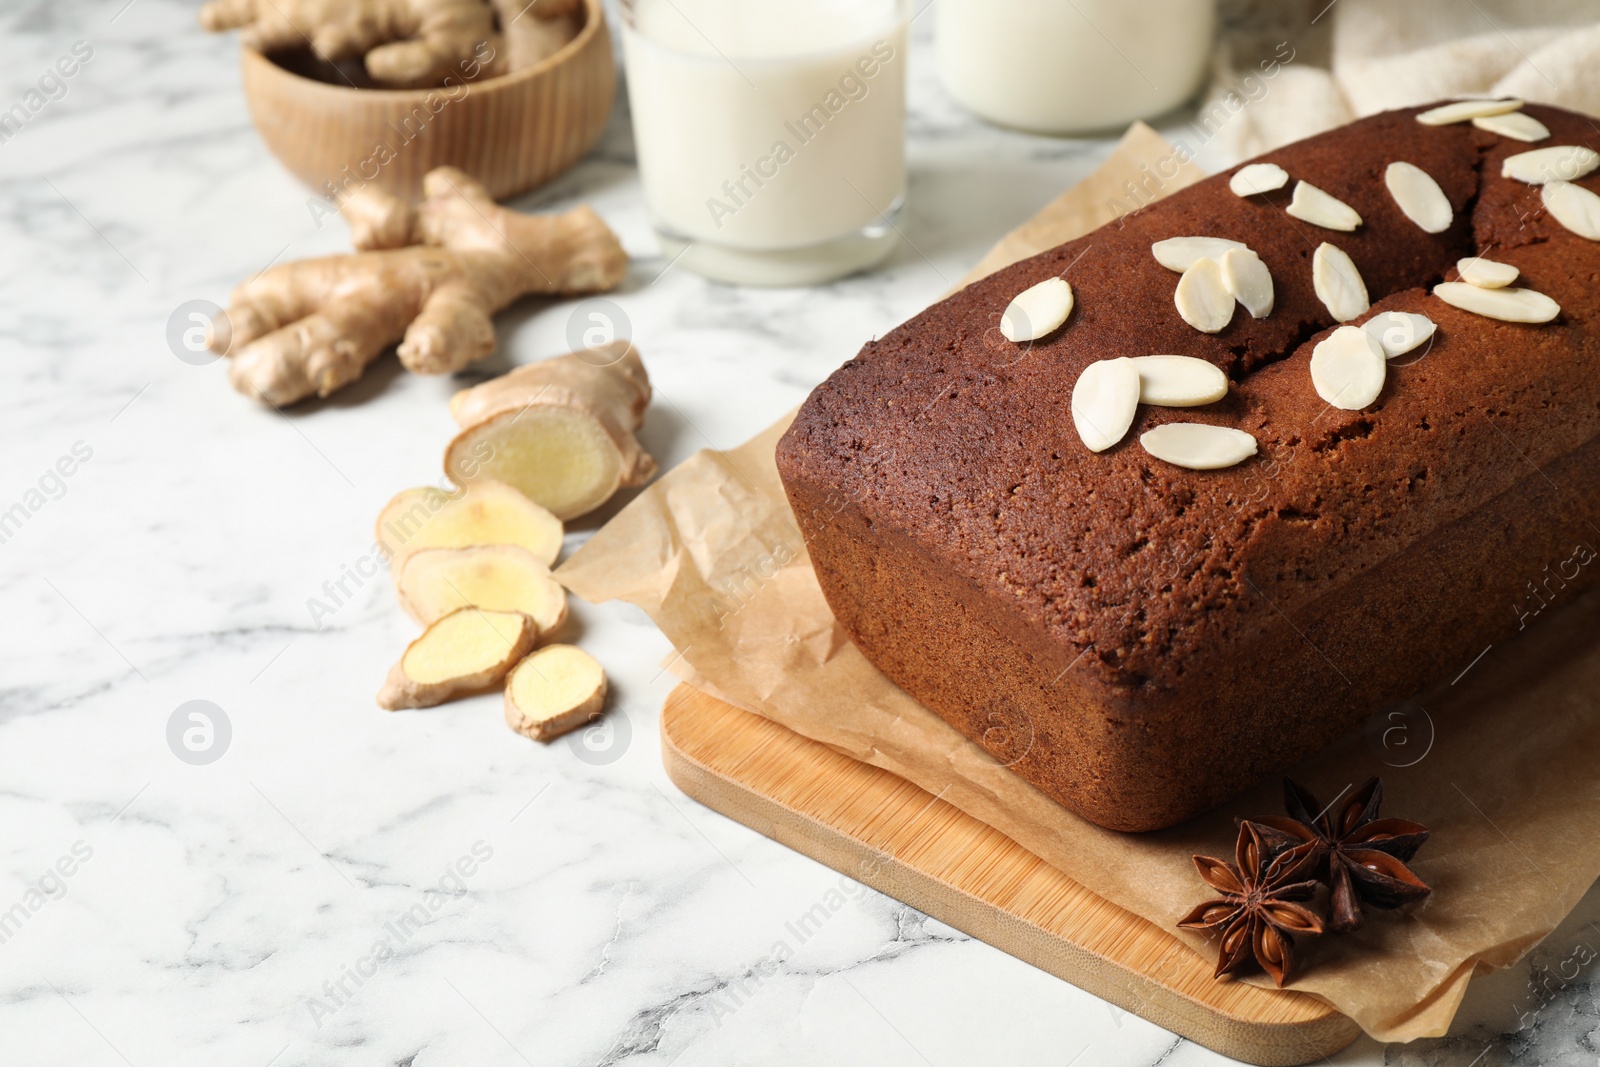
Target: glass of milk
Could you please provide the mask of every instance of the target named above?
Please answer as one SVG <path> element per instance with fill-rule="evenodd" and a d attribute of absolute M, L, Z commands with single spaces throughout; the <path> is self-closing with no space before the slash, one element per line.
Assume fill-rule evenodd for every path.
<path fill-rule="evenodd" d="M 906 183 L 904 143 L 908 0 L 622 0 L 624 58 L 641 180 L 666 256 L 706 276 L 737 284 L 786 286 L 815 284 L 874 265 L 892 250 Z"/>
<path fill-rule="evenodd" d="M 1211 58 L 1216 15 L 1214 0 L 936 0 L 936 47 L 941 78 L 950 94 L 967 108 L 992 122 L 1036 132 L 1062 134 L 1110 129 L 1164 112 L 1189 98 L 1197 90 Z"/>

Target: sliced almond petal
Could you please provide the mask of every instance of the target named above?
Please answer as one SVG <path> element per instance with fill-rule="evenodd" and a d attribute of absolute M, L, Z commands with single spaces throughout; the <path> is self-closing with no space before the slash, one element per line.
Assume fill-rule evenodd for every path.
<path fill-rule="evenodd" d="M 1122 357 L 1092 363 L 1081 373 L 1074 387 L 1071 402 L 1071 413 L 1075 427 L 1085 445 L 1093 452 L 1101 452 L 1115 445 L 1125 437 L 1135 416 L 1140 396 L 1140 376 L 1132 358 Z"/>
<path fill-rule="evenodd" d="M 1370 303 L 1364 282 L 1354 263 L 1344 251 L 1324 241 L 1316 250 L 1313 257 L 1313 272 L 1314 292 L 1337 322 L 1346 322 L 1363 314 L 1369 309 Z"/>
<path fill-rule="evenodd" d="M 1214 259 L 1200 259 L 1185 270 L 1175 290 L 1174 301 L 1181 317 L 1194 328 L 1206 333 L 1215 333 L 1227 326 L 1233 315 L 1235 299 L 1224 281 L 1221 265 Z"/>
<path fill-rule="evenodd" d="M 1140 357 L 1129 357 L 1136 366 L 1140 384 L 1140 402 L 1167 407 L 1190 407 L 1214 403 L 1227 395 L 1228 379 L 1220 368 L 1202 359 L 1179 355 L 1151 355 Z"/>
<path fill-rule="evenodd" d="M 1503 114 L 1519 110 L 1523 105 L 1523 100 L 1512 98 L 1497 99 L 1475 99 L 1453 102 L 1420 113 L 1415 117 L 1418 122 L 1427 125 L 1446 125 L 1483 117 Z"/>
<path fill-rule="evenodd" d="M 1542 122 L 1523 112 L 1518 111 L 1501 114 L 1473 117 L 1472 124 L 1477 128 L 1505 137 L 1520 141 L 1531 143 L 1542 140 L 1550 136 L 1550 131 Z"/>
<path fill-rule="evenodd" d="M 1434 179 L 1420 168 L 1408 162 L 1399 161 L 1389 164 L 1385 173 L 1385 183 L 1391 195 L 1404 214 L 1421 229 L 1429 233 L 1439 233 L 1449 228 L 1453 218 L 1453 209 L 1447 197 Z"/>
<path fill-rule="evenodd" d="M 1572 233 L 1590 240 L 1600 240 L 1600 197 L 1588 189 L 1565 181 L 1553 181 L 1545 184 L 1541 190 L 1542 201 L 1552 217 Z"/>
<path fill-rule="evenodd" d="M 1415 349 L 1430 339 L 1436 331 L 1436 324 L 1423 315 L 1414 313 L 1392 311 L 1380 313 L 1362 325 L 1362 329 L 1378 343 L 1386 359 L 1393 359 Z"/>
<path fill-rule="evenodd" d="M 1378 342 L 1365 330 L 1349 325 L 1337 329 L 1314 348 L 1310 364 L 1312 382 L 1319 396 L 1330 405 L 1345 410 L 1361 410 L 1372 404 L 1381 393 L 1386 377 L 1386 361 L 1384 353 Z"/>
<path fill-rule="evenodd" d="M 1285 210 L 1287 214 L 1320 227 L 1347 232 L 1355 229 L 1363 223 L 1360 216 L 1351 206 L 1303 180 L 1296 184 L 1291 202 Z"/>
<path fill-rule="evenodd" d="M 1151 252 L 1160 264 L 1169 269 L 1180 272 L 1186 271 L 1196 262 L 1202 259 L 1219 257 L 1230 249 L 1247 249 L 1246 245 L 1240 242 L 1215 237 L 1175 237 L 1152 243 Z"/>
<path fill-rule="evenodd" d="M 1600 153 L 1581 145 L 1561 145 L 1537 149 L 1509 156 L 1502 163 L 1501 176 L 1532 184 L 1542 184 L 1554 181 L 1573 181 L 1590 173 L 1600 166 Z"/>
<path fill-rule="evenodd" d="M 1460 280 L 1482 288 L 1502 288 L 1515 281 L 1519 273 L 1518 268 L 1512 265 L 1489 260 L 1479 257 L 1467 257 L 1458 260 L 1457 265 Z"/>
<path fill-rule="evenodd" d="M 1070 286 L 1063 278 L 1051 277 L 1025 290 L 1013 298 L 1003 314 L 1000 328 L 1003 336 L 1012 342 L 1026 342 L 1046 336 L 1061 326 L 1070 314 L 1074 303 L 1074 296 Z"/>
<path fill-rule="evenodd" d="M 1243 431 L 1226 427 L 1193 423 L 1171 423 L 1154 428 L 1141 435 L 1140 443 L 1148 453 L 1166 462 L 1189 469 L 1207 470 L 1231 467 L 1256 454 L 1258 444 L 1253 436 Z"/>
<path fill-rule="evenodd" d="M 1247 249 L 1233 249 L 1224 253 L 1218 260 L 1224 284 L 1231 295 L 1249 311 L 1253 318 L 1260 319 L 1269 316 L 1274 306 L 1274 288 L 1270 271 L 1256 253 Z"/>
<path fill-rule="evenodd" d="M 1229 187 L 1232 192 L 1241 197 L 1247 197 L 1281 189 L 1288 183 L 1289 175 L 1282 167 L 1272 163 L 1253 163 L 1242 167 L 1232 175 L 1229 181 Z"/>
<path fill-rule="evenodd" d="M 1445 282 L 1434 287 L 1433 294 L 1452 306 L 1477 314 L 1504 321 L 1527 323 L 1541 323 L 1553 320 L 1560 312 L 1560 306 L 1548 296 L 1533 290 L 1513 287 L 1494 289 L 1486 289 L 1459 282 Z"/>

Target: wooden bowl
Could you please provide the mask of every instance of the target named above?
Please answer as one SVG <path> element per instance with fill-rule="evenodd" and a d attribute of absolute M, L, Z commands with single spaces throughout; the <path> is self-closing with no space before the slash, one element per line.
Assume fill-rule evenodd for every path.
<path fill-rule="evenodd" d="M 437 166 L 454 165 L 481 180 L 497 200 L 512 196 L 553 178 L 581 158 L 601 135 L 613 105 L 615 80 L 612 46 L 600 0 L 585 0 L 585 22 L 577 37 L 544 62 L 516 72 L 439 89 L 403 90 L 356 88 L 299 75 L 252 49 L 242 49 L 243 86 L 252 118 L 266 145 L 290 171 L 320 193 L 372 183 L 414 199 L 420 195 L 423 175 Z"/>

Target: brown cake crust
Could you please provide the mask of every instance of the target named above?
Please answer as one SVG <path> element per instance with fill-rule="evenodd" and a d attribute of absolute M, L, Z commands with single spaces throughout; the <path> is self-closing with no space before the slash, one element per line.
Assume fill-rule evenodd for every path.
<path fill-rule="evenodd" d="M 886 675 L 1057 800 L 1103 825 L 1137 831 L 1170 825 L 1289 765 L 1382 707 L 1462 670 L 1481 650 L 1533 622 L 1532 608 L 1600 583 L 1600 563 L 1568 564 L 1600 545 L 1600 338 L 1594 334 L 1600 245 L 1571 234 L 1543 212 L 1538 188 L 1499 177 L 1503 157 L 1537 147 L 1600 143 L 1589 118 L 1530 104 L 1552 137 L 1532 146 L 1462 125 L 1423 127 L 1409 110 L 1385 113 L 1260 157 L 1289 171 L 1290 187 L 1265 197 L 1237 198 L 1221 174 L 1100 230 L 984 278 L 868 345 L 813 393 L 779 446 L 777 461 L 825 595 L 849 636 Z M 1325 240 L 1352 256 L 1373 300 L 1372 311 L 1420 311 L 1439 325 L 1431 346 L 1391 362 L 1383 395 L 1365 412 L 1331 409 L 1314 392 L 1308 368 L 1312 348 L 1335 323 L 1312 291 L 1311 254 Z M 1221 366 L 1233 381 L 1225 401 L 1192 410 L 1144 407 L 1120 446 L 1090 454 L 1074 432 L 1068 401 L 1079 373 L 1094 360 L 1155 353 L 1195 355 Z M 1180 320 L 1172 300 L 1178 276 L 1153 260 L 1152 241 L 1195 234 L 1245 241 L 1271 269 L 1277 297 L 1272 315 L 1255 321 L 1241 308 L 1218 335 L 1201 334 Z M 1477 252 L 1521 269 L 1519 284 L 1550 295 L 1564 310 L 1552 324 L 1516 325 L 1457 310 L 1427 292 Z M 1198 472 L 1169 466 L 1141 449 L 1138 434 L 1169 421 L 1218 423 L 1253 433 L 1261 454 L 1229 470 Z M 1005 341 L 996 327 L 1011 296 L 1054 274 L 1072 283 L 1077 304 L 1065 327 L 1028 347 Z M 1408 160 L 1434 176 L 1457 211 L 1450 230 L 1430 236 L 1402 216 L 1382 181 L 1386 165 Z M 1333 233 L 1283 213 L 1295 180 L 1305 180 L 1356 208 L 1365 222 L 1353 233 Z M 1578 183 L 1600 192 L 1600 173 Z"/>

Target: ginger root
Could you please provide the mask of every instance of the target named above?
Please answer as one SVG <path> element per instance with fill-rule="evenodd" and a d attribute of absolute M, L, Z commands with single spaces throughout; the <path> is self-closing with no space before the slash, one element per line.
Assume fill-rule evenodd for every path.
<path fill-rule="evenodd" d="M 614 233 L 585 205 L 559 215 L 525 215 L 496 205 L 481 184 L 454 167 L 431 170 L 424 180 L 425 201 L 417 208 L 367 185 L 342 204 L 360 252 L 274 266 L 237 287 L 227 312 L 228 330 L 212 330 L 211 348 L 230 357 L 229 379 L 237 390 L 279 407 L 315 394 L 324 397 L 358 378 L 369 363 L 396 341 L 401 364 L 417 373 L 446 374 L 493 353 L 496 343 L 491 315 L 523 295 L 597 292 L 614 288 L 626 274 L 628 259 Z"/>
<path fill-rule="evenodd" d="M 213 32 L 240 28 L 242 44 L 265 54 L 303 47 L 308 41 L 315 54 L 331 63 L 364 56 L 367 73 L 384 88 L 438 87 L 449 73 L 462 70 L 479 46 L 488 42 L 493 34 L 493 10 L 481 0 L 213 0 L 200 8 L 201 27 Z"/>
<path fill-rule="evenodd" d="M 535 66 L 556 53 L 577 37 L 584 23 L 584 5 L 580 0 L 491 0 L 500 24 L 500 53 L 496 58 L 496 71 L 513 72 Z"/>
<path fill-rule="evenodd" d="M 483 611 L 475 608 L 461 608 L 434 621 L 408 648 L 391 670 L 376 699 L 380 706 L 390 710 L 433 706 L 455 698 L 487 690 L 502 682 L 510 670 L 534 648 L 540 630 L 532 619 L 518 612 Z"/>
<path fill-rule="evenodd" d="M 599 663 L 588 653 L 572 645 L 557 644 L 547 646 L 531 654 L 512 670 L 505 688 L 505 718 L 512 729 L 534 740 L 549 741 L 597 717 L 603 709 L 607 688 L 606 677 Z"/>
<path fill-rule="evenodd" d="M 461 430 L 445 449 L 445 471 L 459 485 L 481 477 L 498 480 L 513 486 L 565 522 L 599 507 L 621 487 L 645 484 L 656 472 L 657 464 L 635 438 L 651 395 L 649 380 L 637 350 L 625 341 L 522 366 L 507 374 L 456 394 L 449 407 Z"/>
<path fill-rule="evenodd" d="M 430 548 L 457 548 L 491 544 L 517 545 L 531 553 L 539 562 L 551 567 L 560 553 L 564 531 L 561 520 L 511 486 L 483 478 L 451 494 L 433 486 L 404 490 L 389 501 L 377 519 L 375 537 L 388 555 L 393 572 L 397 577 L 407 556 L 417 551 Z"/>
<path fill-rule="evenodd" d="M 402 608 L 415 619 L 426 626 L 463 607 L 475 607 L 487 610 L 520 612 L 534 620 L 541 637 L 556 631 L 567 618 L 566 592 L 553 578 L 548 566 L 523 547 L 507 544 L 487 544 L 456 548 L 428 548 L 409 553 L 399 566 L 395 582 Z"/>

